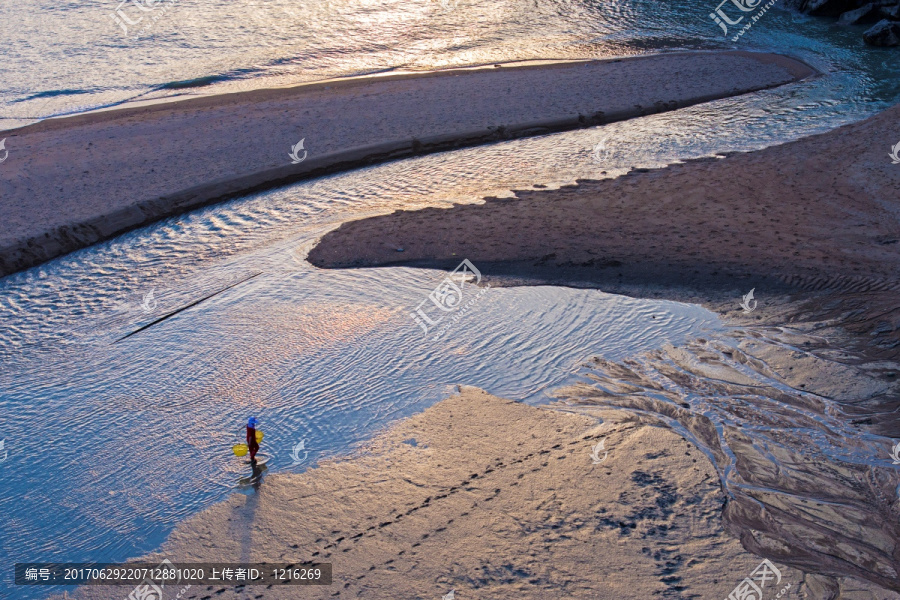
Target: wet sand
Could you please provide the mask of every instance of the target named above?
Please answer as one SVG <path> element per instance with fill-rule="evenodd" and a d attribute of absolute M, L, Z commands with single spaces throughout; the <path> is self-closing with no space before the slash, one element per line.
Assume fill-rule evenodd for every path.
<path fill-rule="evenodd" d="M 728 480 L 725 524 L 746 549 L 817 575 L 821 590 L 811 597 L 849 598 L 842 577 L 859 577 L 885 589 L 875 597 L 892 597 L 887 590 L 900 591 L 900 471 L 890 463 L 891 439 L 900 437 L 900 217 L 900 166 L 892 164 L 887 152 L 900 136 L 900 105 L 866 120 L 827 133 L 755 152 L 692 161 L 603 181 L 582 181 L 559 190 L 521 191 L 512 199 L 488 199 L 485 204 L 392 213 L 345 224 L 324 236 L 308 257 L 313 264 L 327 268 L 411 265 L 451 269 L 464 257 L 474 262 L 492 286 L 549 284 L 597 287 L 608 292 L 702 303 L 736 326 L 737 349 L 704 339 L 617 366 L 599 359 L 585 367 L 590 381 L 559 393 L 572 410 L 596 405 L 636 410 L 647 423 L 683 427 Z M 713 423 L 702 412 L 702 397 L 716 403 L 716 412 L 730 414 L 730 421 Z M 745 314 L 739 302 L 753 288 L 758 306 Z M 806 427 L 822 436 L 814 443 L 793 430 Z M 400 261 L 395 247 L 405 248 Z"/>
<path fill-rule="evenodd" d="M 188 562 L 224 560 L 280 562 L 310 560 L 333 563 L 334 584 L 320 587 L 206 587 L 189 589 L 185 598 L 307 598 L 438 599 L 454 589 L 456 599 L 605 598 L 645 599 L 679 590 L 679 597 L 722 598 L 761 563 L 722 528 L 721 514 L 724 497 L 715 472 L 697 449 L 669 430 L 637 424 L 624 412 L 606 411 L 602 419 L 533 407 L 501 399 L 474 388 L 462 388 L 460 393 L 385 431 L 351 459 L 326 462 L 303 474 L 266 477 L 257 495 L 237 495 L 180 525 L 158 556 Z M 126 589 L 80 588 L 75 598 L 96 599 L 127 595 Z M 782 565 L 782 586 L 803 586 L 802 573 Z M 592 447 L 603 439 L 609 455 L 597 465 L 591 457 Z"/>
<path fill-rule="evenodd" d="M 397 423 L 349 457 L 326 461 L 304 473 L 265 476 L 256 494 L 237 494 L 179 525 L 159 553 L 143 558 L 154 563 L 166 558 L 175 562 L 331 562 L 334 576 L 331 586 L 193 586 L 180 597 L 191 599 L 398 598 L 438 599 L 455 589 L 455 599 L 495 599 L 624 598 L 724 598 L 762 562 L 759 556 L 746 551 L 722 523 L 725 496 L 716 471 L 701 450 L 670 429 L 644 423 L 632 412 L 598 405 L 576 412 L 563 406 L 537 408 L 495 397 L 477 388 L 460 387 L 457 393 L 420 414 Z M 841 598 L 849 600 L 897 600 L 900 596 L 859 578 L 810 575 L 775 560 L 782 581 L 764 586 L 766 599 L 785 589 L 780 598 Z M 126 597 L 129 588 L 81 587 L 70 598 L 96 600 Z M 593 450 L 602 440 L 605 450 Z"/>
<path fill-rule="evenodd" d="M 762 151 L 698 161 L 555 190 L 519 192 L 517 199 L 392 214 L 349 223 L 324 236 L 309 258 L 317 267 L 336 268 L 407 264 L 452 269 L 463 256 L 475 262 L 492 286 L 552 283 L 700 302 L 738 326 L 736 349 L 701 339 L 617 365 L 596 357 L 585 364 L 583 381 L 558 391 L 559 402 L 549 407 L 530 408 L 470 388 L 387 430 L 352 457 L 327 462 L 303 474 L 268 476 L 254 496 L 237 495 L 179 525 L 154 561 L 333 561 L 336 582 L 328 588 L 207 587 L 188 590 L 187 598 L 440 598 L 455 588 L 457 598 L 724 598 L 767 556 L 781 569 L 785 598 L 900 599 L 900 470 L 890 467 L 888 440 L 857 445 L 867 434 L 900 437 L 898 270 L 900 266 L 900 168 L 886 154 L 900 134 L 899 106 L 866 121 Z M 850 451 L 878 452 L 879 464 L 821 456 L 813 445 L 779 443 L 793 435 L 778 418 L 784 413 L 845 428 L 822 433 Z M 737 421 L 720 427 L 686 400 L 701 394 L 728 403 L 771 430 L 762 440 Z M 109 588 L 79 588 L 74 598 L 125 597 Z M 756 287 L 757 309 L 744 315 L 738 304 L 750 287 Z M 589 453 L 603 439 L 609 457 L 595 465 Z M 726 483 L 721 472 L 734 465 Z M 765 588 L 767 600 L 780 590 Z"/>
<path fill-rule="evenodd" d="M 518 191 L 514 199 L 488 199 L 484 204 L 406 211 L 349 222 L 324 236 L 307 257 L 321 269 L 402 265 L 450 269 L 467 257 L 484 273 L 519 283 L 542 283 L 599 287 L 608 292 L 698 301 L 710 306 L 719 300 L 729 304 L 721 310 L 740 319 L 740 297 L 752 288 L 762 307 L 774 303 L 782 294 L 832 291 L 826 298 L 810 293 L 803 297 L 822 306 L 809 306 L 804 320 L 841 318 L 842 325 L 866 341 L 856 345 L 869 355 L 895 359 L 900 351 L 900 165 L 892 164 L 887 152 L 900 136 L 900 105 L 866 120 L 825 133 L 755 152 L 694 160 L 655 170 L 636 170 L 616 179 L 585 181 L 556 190 Z"/>
<path fill-rule="evenodd" d="M 504 66 L 339 80 L 287 88 L 254 91 L 112 110 L 50 120 L 0 134 L 10 155 L 0 167 L 0 203 L 5 225 L 0 235 L 0 276 L 21 270 L 155 221 L 218 201 L 332 172 L 409 156 L 495 141 L 601 124 L 786 84 L 815 74 L 809 66 L 784 56 L 741 52 L 698 52 L 611 60 Z M 305 146 L 295 156 L 303 161 L 295 164 L 289 154 L 302 138 Z"/>

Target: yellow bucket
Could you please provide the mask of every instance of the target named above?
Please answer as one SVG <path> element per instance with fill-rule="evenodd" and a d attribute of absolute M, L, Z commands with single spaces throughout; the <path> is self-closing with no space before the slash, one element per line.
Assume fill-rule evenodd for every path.
<path fill-rule="evenodd" d="M 243 443 L 238 443 L 233 446 L 233 452 L 237 457 L 242 457 L 248 454 L 249 450 L 248 445 Z"/>
<path fill-rule="evenodd" d="M 255 438 L 257 442 L 258 443 L 262 441 L 264 436 L 263 432 L 260 430 L 256 430 L 255 433 Z"/>

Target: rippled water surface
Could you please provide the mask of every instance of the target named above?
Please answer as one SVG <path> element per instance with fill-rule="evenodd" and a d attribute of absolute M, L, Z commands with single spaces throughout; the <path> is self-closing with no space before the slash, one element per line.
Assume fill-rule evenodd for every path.
<path fill-rule="evenodd" d="M 898 96 L 900 67 L 891 52 L 863 46 L 860 27 L 838 27 L 831 21 L 803 17 L 775 8 L 764 15 L 736 44 L 727 39 L 708 16 L 716 2 L 691 0 L 538 1 L 530 0 L 328 0 L 300 3 L 289 0 L 236 0 L 205 2 L 194 0 L 107 0 L 62 4 L 48 0 L 25 0 L 0 4 L 0 45 L 5 51 L 0 66 L 0 129 L 8 129 L 42 117 L 139 100 L 237 90 L 380 72 L 429 69 L 527 59 L 605 57 L 684 49 L 741 48 L 781 51 L 801 57 L 832 76 L 826 89 L 797 99 L 793 108 L 821 119 L 851 119 L 869 113 Z"/>
<path fill-rule="evenodd" d="M 553 386 L 572 378 L 589 355 L 617 362 L 724 330 L 708 310 L 671 302 L 638 301 L 592 291 L 556 288 L 488 289 L 440 342 L 425 338 L 408 314 L 442 279 L 437 272 L 409 269 L 330 272 L 314 270 L 301 259 L 316 237 L 346 219 L 407 208 L 469 202 L 538 184 L 553 186 L 720 152 L 760 148 L 860 118 L 898 99 L 900 80 L 895 55 L 862 47 L 858 31 L 776 10 L 769 13 L 741 39 L 740 47 L 784 51 L 804 58 L 825 76 L 794 85 L 608 126 L 428 156 L 305 183 L 194 212 L 0 280 L 0 424 L 9 458 L 0 465 L 0 560 L 122 560 L 156 548 L 177 521 L 241 488 L 245 468 L 228 453 L 247 414 L 261 418 L 271 472 L 302 469 L 323 456 L 344 453 L 392 420 L 422 409 L 446 395 L 456 383 L 476 385 L 506 397 L 540 403 Z M 703 2 L 470 2 L 465 0 L 397 2 L 162 2 L 126 35 L 111 17 L 117 2 L 66 4 L 29 0 L 0 5 L 0 40 L 8 55 L 0 64 L 0 129 L 43 117 L 131 100 L 242 89 L 380 71 L 436 68 L 531 58 L 610 56 L 679 49 L 726 47 Z M 310 454 L 301 465 L 294 465 L 290 453 L 301 440 Z M 209 298 L 151 327 L 123 339 L 156 319 Z M 134 2 L 122 7 L 133 21 L 143 12 Z M 40 591 L 18 589 L 15 598 L 40 597 Z M 0 597 L 12 597 L 5 572 Z M 188 79 L 203 87 L 170 85 Z"/>
<path fill-rule="evenodd" d="M 2 281 L 0 295 L 2 319 L 0 389 L 4 409 L 0 422 L 3 431 L 27 430 L 26 437 L 7 439 L 10 457 L 2 467 L 16 493 L 0 497 L 3 524 L 2 559 L 121 560 L 156 547 L 176 522 L 239 488 L 248 468 L 229 453 L 248 414 L 261 419 L 269 471 L 302 469 L 324 456 L 344 453 L 391 421 L 424 408 L 450 393 L 456 383 L 476 385 L 510 398 L 542 402 L 549 387 L 564 380 L 584 357 L 597 350 L 614 360 L 720 329 L 716 317 L 702 308 L 663 301 L 639 301 L 595 291 L 545 287 L 502 289 L 463 287 L 471 307 L 440 340 L 424 335 L 409 314 L 443 278 L 438 272 L 404 268 L 338 272 L 316 270 L 302 260 L 305 249 L 325 227 L 325 216 L 354 204 L 404 202 L 389 192 L 393 186 L 415 193 L 415 169 L 398 182 L 397 165 L 337 177 L 195 213 L 70 256 Z M 292 449 L 302 441 L 309 456 L 301 465 L 293 465 Z M 146 324 L 186 306 L 192 307 L 141 331 Z M 290 239 L 272 241 L 290 230 Z"/>

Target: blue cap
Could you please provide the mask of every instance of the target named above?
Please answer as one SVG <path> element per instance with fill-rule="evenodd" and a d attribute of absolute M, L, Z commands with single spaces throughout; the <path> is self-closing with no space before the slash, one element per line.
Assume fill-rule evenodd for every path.
<path fill-rule="evenodd" d="M 258 421 L 255 417 L 250 417 L 248 421 L 248 427 L 254 428 Z"/>

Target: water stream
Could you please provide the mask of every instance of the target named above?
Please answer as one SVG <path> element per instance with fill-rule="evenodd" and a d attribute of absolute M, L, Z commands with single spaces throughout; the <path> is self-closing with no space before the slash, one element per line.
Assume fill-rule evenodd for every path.
<path fill-rule="evenodd" d="M 439 272 L 403 268 L 359 271 L 318 271 L 302 260 L 315 238 L 344 220 L 396 210 L 474 201 L 538 184 L 552 187 L 716 153 L 751 150 L 825 130 L 866 116 L 900 98 L 900 67 L 890 54 L 862 47 L 858 31 L 773 10 L 742 38 L 742 47 L 788 51 L 822 70 L 824 76 L 794 85 L 608 126 L 428 156 L 322 178 L 169 219 L 0 281 L 0 426 L 8 455 L 0 465 L 0 562 L 123 560 L 157 548 L 178 521 L 241 489 L 242 466 L 228 452 L 248 414 L 261 419 L 272 472 L 303 470 L 322 457 L 345 453 L 393 420 L 419 411 L 447 395 L 457 383 L 480 386 L 497 395 L 535 403 L 551 400 L 555 388 L 579 376 L 583 361 L 592 356 L 619 363 L 704 339 L 727 340 L 728 330 L 709 310 L 673 302 L 633 300 L 596 291 L 548 287 L 488 289 L 440 341 L 427 338 L 408 315 L 443 278 Z M 0 6 L 4 45 L 16 55 L 0 64 L 2 129 L 43 117 L 136 99 L 217 92 L 383 70 L 420 69 L 524 58 L 606 56 L 726 45 L 707 16 L 711 7 L 693 2 L 515 2 L 327 3 L 316 5 L 187 2 L 178 0 L 144 35 L 122 39 L 107 3 L 57 6 L 42 0 Z M 47 588 L 13 588 L 7 571 L 0 578 L 0 598 L 38 598 Z M 205 87 L 186 89 L 166 83 L 208 76 Z M 141 326 L 210 297 L 139 333 Z M 302 440 L 305 459 L 296 465 L 290 453 Z"/>

